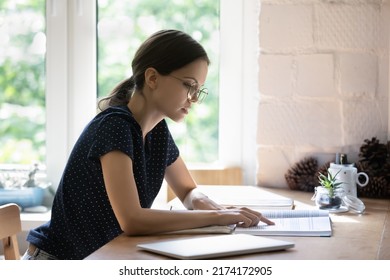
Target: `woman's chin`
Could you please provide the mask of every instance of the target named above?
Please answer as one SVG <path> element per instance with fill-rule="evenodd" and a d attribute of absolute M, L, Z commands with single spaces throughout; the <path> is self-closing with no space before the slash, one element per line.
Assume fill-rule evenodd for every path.
<path fill-rule="evenodd" d="M 183 122 L 186 116 L 177 116 L 170 118 L 171 120 L 177 123 Z"/>
<path fill-rule="evenodd" d="M 189 113 L 188 109 L 184 109 L 184 108 L 180 110 L 177 114 L 171 116 L 167 116 L 173 121 L 176 122 L 180 122 L 184 121 L 185 117 L 187 117 L 188 113 Z"/>

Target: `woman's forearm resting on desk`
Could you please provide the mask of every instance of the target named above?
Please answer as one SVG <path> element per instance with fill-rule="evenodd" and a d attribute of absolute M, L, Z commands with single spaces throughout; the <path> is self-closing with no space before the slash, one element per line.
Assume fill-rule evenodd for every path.
<path fill-rule="evenodd" d="M 274 224 L 274 223 L 259 213 L 250 209 L 243 207 L 244 208 L 230 207 L 227 208 L 220 205 L 214 201 L 204 194 L 198 191 L 196 187 L 189 192 L 183 201 L 183 205 L 190 210 L 231 210 L 231 211 L 235 210 L 239 210 L 249 212 L 260 219 L 258 220 L 270 225 Z M 253 222 L 255 226 L 259 222 Z"/>
<path fill-rule="evenodd" d="M 172 210 L 174 211 L 151 209 L 141 209 L 129 217 L 127 221 L 120 223 L 121 227 L 125 234 L 130 235 L 148 235 L 184 229 L 194 228 L 212 225 L 227 225 L 236 224 L 245 227 L 253 226 L 262 221 L 267 223 L 269 221 L 259 213 L 246 209 L 234 209 L 212 210 Z"/>
<path fill-rule="evenodd" d="M 195 188 L 188 193 L 183 202 L 186 207 L 192 211 L 175 210 L 171 211 L 148 209 L 138 209 L 142 212 L 138 215 L 134 215 L 133 220 L 129 225 L 128 230 L 124 230 L 127 235 L 135 235 L 150 234 L 205 226 L 214 225 L 225 225 L 236 224 L 240 226 L 247 227 L 256 225 L 261 221 L 268 224 L 274 224 L 258 212 L 245 208 L 235 208 L 225 209 L 202 193 Z"/>
<path fill-rule="evenodd" d="M 133 170 L 133 164 L 129 157 L 120 152 L 110 152 L 101 158 L 105 183 L 108 196 L 119 225 L 126 235 L 145 235 L 212 225 L 224 225 L 237 224 L 241 226 L 247 227 L 255 225 L 261 221 L 269 223 L 269 221 L 256 212 L 245 208 L 239 209 L 224 209 L 204 195 L 196 191 L 195 186 L 187 182 L 188 179 L 176 179 L 176 190 L 178 181 L 183 186 L 192 186 L 187 188 L 184 187 L 178 192 L 189 208 L 201 210 L 183 211 L 172 211 L 151 209 L 142 207 L 138 198 L 139 196 L 134 178 L 129 170 Z M 180 161 L 174 163 L 171 168 L 181 166 Z M 174 175 L 179 172 L 173 172 Z M 171 179 L 169 183 L 174 182 Z"/>

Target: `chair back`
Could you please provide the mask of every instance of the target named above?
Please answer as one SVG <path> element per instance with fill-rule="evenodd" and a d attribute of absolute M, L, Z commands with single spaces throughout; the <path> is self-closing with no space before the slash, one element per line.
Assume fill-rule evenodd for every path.
<path fill-rule="evenodd" d="M 18 206 L 13 203 L 0 206 L 0 239 L 3 243 L 4 253 L 5 260 L 20 260 L 20 255 L 19 248 L 17 238 L 17 233 L 21 232 L 21 225 L 20 210 Z"/>

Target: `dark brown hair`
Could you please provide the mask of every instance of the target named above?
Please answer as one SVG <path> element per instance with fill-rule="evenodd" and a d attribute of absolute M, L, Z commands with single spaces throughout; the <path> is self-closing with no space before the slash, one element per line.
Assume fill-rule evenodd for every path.
<path fill-rule="evenodd" d="M 126 105 L 130 99 L 134 91 L 143 88 L 145 81 L 144 74 L 146 70 L 151 67 L 155 68 L 161 75 L 167 75 L 176 70 L 181 68 L 190 63 L 198 59 L 203 59 L 210 63 L 209 59 L 205 50 L 199 43 L 186 33 L 176 30 L 162 30 L 155 33 L 151 36 L 140 46 L 135 55 L 132 62 L 132 69 L 133 75 L 127 79 L 118 84 L 108 96 L 99 101 L 98 106 L 101 111 L 111 106 Z"/>

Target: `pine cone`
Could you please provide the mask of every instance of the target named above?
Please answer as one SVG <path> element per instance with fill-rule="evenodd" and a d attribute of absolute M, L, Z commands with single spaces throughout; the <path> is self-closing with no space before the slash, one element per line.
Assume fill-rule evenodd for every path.
<path fill-rule="evenodd" d="M 305 158 L 297 163 L 289 169 L 285 175 L 285 178 L 290 189 L 293 190 L 300 190 L 309 192 L 313 192 L 315 187 L 318 185 L 318 181 L 315 175 L 317 170 L 318 164 L 316 158 L 308 157 L 310 158 Z"/>
<path fill-rule="evenodd" d="M 390 186 L 385 177 L 371 177 L 368 185 L 364 187 L 358 187 L 358 196 L 373 198 L 385 198 L 390 197 Z"/>
<path fill-rule="evenodd" d="M 315 177 L 318 178 L 318 177 L 320 174 L 320 173 L 326 176 L 328 175 L 328 168 L 330 167 L 330 163 L 332 162 L 327 162 L 327 163 L 318 168 L 317 173 L 316 171 Z"/>
<path fill-rule="evenodd" d="M 382 170 L 383 170 L 383 174 L 386 179 L 389 185 L 390 183 L 390 141 L 388 141 L 387 146 L 387 157 L 386 162 L 383 167 Z"/>
<path fill-rule="evenodd" d="M 384 166 L 383 169 L 383 174 L 382 174 L 385 179 L 387 180 L 388 184 L 390 184 L 390 156 L 389 154 L 388 161 Z"/>
<path fill-rule="evenodd" d="M 359 161 L 357 165 L 359 172 L 365 172 L 369 176 L 370 180 L 368 185 L 362 188 L 358 188 L 358 195 L 366 197 L 377 198 L 385 198 L 390 197 L 390 141 L 386 144 L 381 144 L 375 137 L 370 140 L 366 139 L 360 149 L 359 157 Z"/>
<path fill-rule="evenodd" d="M 360 149 L 359 158 L 359 162 L 365 167 L 364 172 L 368 173 L 372 176 L 376 176 L 381 173 L 382 169 L 386 163 L 388 155 L 388 145 L 382 144 L 379 141 L 375 136 L 370 140 L 366 139 Z"/>
<path fill-rule="evenodd" d="M 314 192 L 315 187 L 319 186 L 318 185 L 318 179 L 312 174 L 310 175 L 303 175 L 299 177 L 298 184 L 299 190 L 307 192 Z"/>

